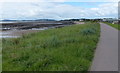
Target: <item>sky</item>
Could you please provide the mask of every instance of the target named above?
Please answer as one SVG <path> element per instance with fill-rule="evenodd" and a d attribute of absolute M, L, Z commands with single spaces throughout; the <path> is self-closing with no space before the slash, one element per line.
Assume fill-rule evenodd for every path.
<path fill-rule="evenodd" d="M 92 1 L 85 0 L 87 1 L 83 0 L 75 0 L 77 1 L 69 0 L 70 1 L 66 0 L 45 0 L 37 1 L 39 0 L 34 0 L 34 3 L 32 0 L 26 1 L 28 0 L 10 0 L 12 1 L 5 0 L 1 0 L 0 3 L 0 15 L 3 15 L 1 16 L 0 17 L 0 19 L 9 19 L 26 20 L 43 19 L 54 19 L 58 20 L 65 19 L 72 19 L 76 18 L 74 19 L 85 18 L 105 18 L 107 17 L 112 18 L 110 17 L 115 18 L 119 17 L 118 16 L 118 1 L 116 0 L 105 0 L 102 2 L 99 0 L 90 0 Z"/>

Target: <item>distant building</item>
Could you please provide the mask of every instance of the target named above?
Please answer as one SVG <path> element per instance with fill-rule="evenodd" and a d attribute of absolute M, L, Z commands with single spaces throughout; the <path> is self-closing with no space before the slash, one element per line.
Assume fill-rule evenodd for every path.
<path fill-rule="evenodd" d="M 113 21 L 112 24 L 118 24 L 118 19 L 117 21 Z"/>
<path fill-rule="evenodd" d="M 103 18 L 104 23 L 105 22 L 108 22 L 114 24 L 118 24 L 118 19 L 114 18 Z"/>
<path fill-rule="evenodd" d="M 80 19 L 79 21 L 85 21 L 81 19 Z"/>

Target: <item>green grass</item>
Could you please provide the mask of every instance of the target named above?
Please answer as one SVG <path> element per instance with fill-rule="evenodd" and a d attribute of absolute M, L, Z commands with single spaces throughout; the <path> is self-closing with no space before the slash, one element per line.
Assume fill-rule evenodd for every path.
<path fill-rule="evenodd" d="M 120 25 L 118 24 L 114 24 L 107 22 L 103 22 L 105 23 L 119 30 L 120 30 Z"/>
<path fill-rule="evenodd" d="M 3 39 L 3 71 L 86 71 L 88 70 L 90 66 L 94 55 L 94 51 L 96 47 L 97 43 L 99 39 L 100 33 L 100 25 L 97 23 L 85 23 L 87 24 L 79 25 L 74 25 L 66 27 L 53 29 L 45 30 L 40 32 L 27 35 L 20 38 L 8 39 Z"/>
<path fill-rule="evenodd" d="M 1 46 L 0 51 L 0 72 L 2 72 L 2 39 L 0 39 L 0 48 Z"/>

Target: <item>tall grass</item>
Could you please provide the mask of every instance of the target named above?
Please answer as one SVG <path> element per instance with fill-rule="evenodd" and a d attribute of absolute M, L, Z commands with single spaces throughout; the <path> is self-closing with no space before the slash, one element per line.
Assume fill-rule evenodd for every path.
<path fill-rule="evenodd" d="M 120 25 L 118 24 L 114 24 L 106 22 L 103 22 L 111 26 L 116 29 L 120 30 Z"/>
<path fill-rule="evenodd" d="M 0 72 L 2 72 L 2 48 L 0 48 Z M 2 47 L 2 39 L 0 39 L 0 47 Z"/>
<path fill-rule="evenodd" d="M 96 23 L 87 23 L 83 25 L 74 25 L 66 27 L 53 29 L 46 30 L 36 33 L 30 34 L 20 38 L 8 39 L 4 39 L 3 42 L 3 71 L 86 71 L 88 70 L 90 66 L 94 55 L 94 51 L 96 47 L 100 34 L 100 25 Z"/>

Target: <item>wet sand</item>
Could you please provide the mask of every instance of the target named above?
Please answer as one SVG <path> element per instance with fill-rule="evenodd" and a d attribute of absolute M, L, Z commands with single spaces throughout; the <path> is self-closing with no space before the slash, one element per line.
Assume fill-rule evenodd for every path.
<path fill-rule="evenodd" d="M 11 37 L 15 38 L 16 36 L 16 38 L 24 35 L 27 34 L 38 32 L 41 30 L 13 30 L 9 31 L 4 31 L 0 32 L 1 33 L 3 34 L 1 34 L 2 38 L 13 38 Z"/>
<path fill-rule="evenodd" d="M 69 21 L 43 21 L 37 22 L 39 21 L 36 21 L 32 22 L 24 22 L 10 23 L 6 23 L 2 24 L 2 27 L 0 29 L 1 30 L 3 31 L 0 31 L 0 38 L 16 38 L 26 34 L 37 32 L 39 32 L 39 31 L 53 28 L 60 28 L 66 26 L 68 26 L 74 24 L 73 22 Z"/>
<path fill-rule="evenodd" d="M 27 34 L 38 32 L 42 31 L 43 30 L 51 29 L 55 28 L 59 28 L 64 27 L 69 25 L 60 25 L 58 26 L 48 27 L 38 28 L 34 28 L 21 30 L 14 30 L 16 29 L 12 30 L 0 31 L 0 38 L 17 38 Z"/>

